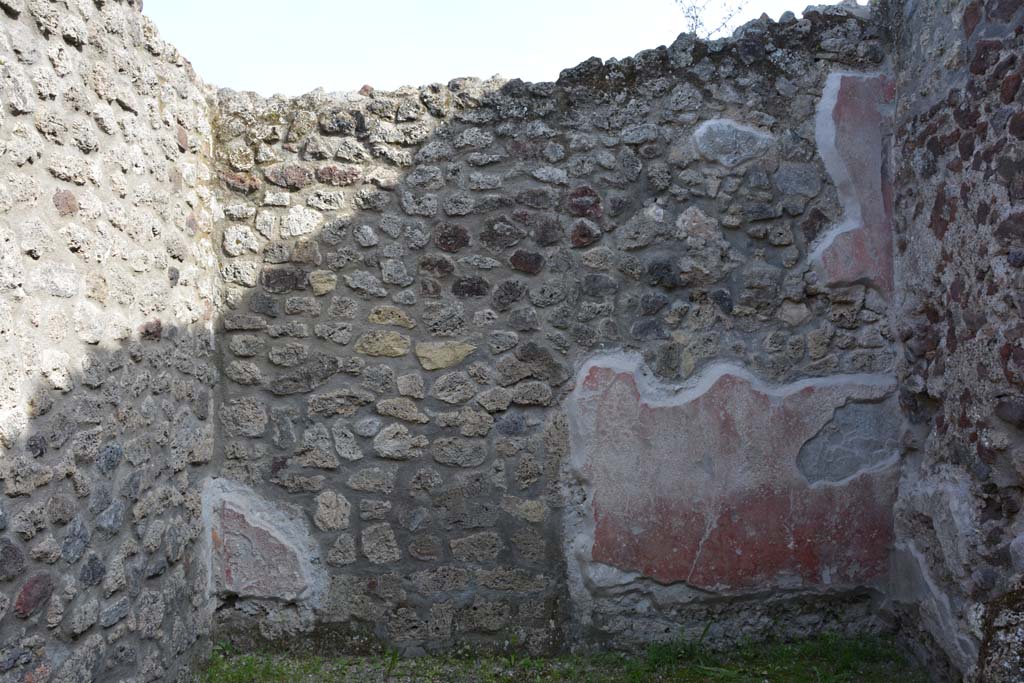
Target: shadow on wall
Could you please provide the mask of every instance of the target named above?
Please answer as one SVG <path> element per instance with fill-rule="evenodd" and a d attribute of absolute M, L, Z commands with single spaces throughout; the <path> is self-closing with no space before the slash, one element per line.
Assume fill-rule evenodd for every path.
<path fill-rule="evenodd" d="M 5 680 L 117 680 L 137 674 L 160 680 L 176 680 L 187 672 L 190 648 L 209 630 L 209 616 L 204 609 L 206 574 L 193 549 L 201 533 L 200 502 L 195 486 L 213 452 L 214 343 L 212 333 L 172 327 L 166 329 L 156 320 L 145 325 L 137 339 L 110 349 L 42 350 L 38 361 L 43 381 L 28 396 L 29 425 L 24 435 L 6 448 L 3 472 L 6 499 L 0 521 L 6 533 L 0 537 L 0 577 L 4 581 L 1 672 Z"/>

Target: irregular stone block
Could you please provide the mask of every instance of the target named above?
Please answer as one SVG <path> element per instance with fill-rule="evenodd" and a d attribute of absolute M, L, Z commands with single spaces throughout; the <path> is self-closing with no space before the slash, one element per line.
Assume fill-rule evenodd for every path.
<path fill-rule="evenodd" d="M 773 141 L 772 135 L 728 119 L 714 119 L 701 123 L 694 132 L 694 141 L 698 150 L 704 157 L 731 168 L 751 159 L 761 156 L 767 152 Z"/>
<path fill-rule="evenodd" d="M 416 344 L 415 353 L 422 367 L 427 370 L 434 370 L 447 368 L 459 364 L 477 348 L 473 344 L 462 342 L 427 342 Z"/>
<path fill-rule="evenodd" d="M 641 360 L 636 356 L 617 354 L 596 358 L 582 368 L 569 403 L 571 430 L 571 469 L 591 494 L 583 511 L 588 519 L 570 552 L 585 569 L 606 566 L 669 584 L 681 582 L 706 590 L 738 591 L 804 587 L 823 588 L 863 585 L 881 577 L 887 569 L 893 534 L 893 509 L 897 477 L 896 406 L 884 400 L 894 392 L 894 380 L 879 375 L 847 375 L 801 381 L 781 386 L 769 386 L 738 367 L 721 364 L 708 368 L 685 388 L 656 385 L 641 373 Z"/>
<path fill-rule="evenodd" d="M 26 565 L 26 559 L 25 554 L 20 546 L 6 537 L 0 537 L 0 581 L 8 581 L 20 575 L 25 571 Z"/>
<path fill-rule="evenodd" d="M 14 602 L 14 615 L 21 619 L 26 619 L 49 600 L 57 583 L 49 573 L 41 572 L 31 576 L 21 588 Z"/>
<path fill-rule="evenodd" d="M 404 355 L 409 351 L 411 343 L 408 337 L 397 332 L 386 330 L 373 330 L 361 336 L 354 347 L 357 352 L 372 356 L 397 357 Z"/>
<path fill-rule="evenodd" d="M 385 564 L 395 562 L 401 559 L 401 551 L 399 547 L 393 530 L 389 524 L 384 523 L 368 525 L 362 532 L 361 542 L 364 554 L 369 562 L 376 564 Z"/>
<path fill-rule="evenodd" d="M 323 531 L 334 531 L 348 528 L 350 519 L 351 505 L 344 496 L 333 491 L 323 491 L 315 497 L 316 509 L 314 515 L 314 521 L 317 527 Z"/>
<path fill-rule="evenodd" d="M 427 438 L 421 435 L 414 436 L 402 425 L 396 423 L 388 425 L 381 430 L 373 440 L 374 450 L 380 458 L 395 460 L 408 460 L 420 456 L 424 447 L 428 444 Z"/>

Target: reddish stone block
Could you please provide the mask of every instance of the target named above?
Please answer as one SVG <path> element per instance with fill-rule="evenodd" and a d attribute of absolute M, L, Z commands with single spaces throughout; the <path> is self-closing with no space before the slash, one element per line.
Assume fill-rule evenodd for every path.
<path fill-rule="evenodd" d="M 885 294 L 891 295 L 893 288 L 893 191 L 886 160 L 887 150 L 883 142 L 883 132 L 891 118 L 890 106 L 894 98 L 894 83 L 882 74 L 866 75 L 832 74 L 819 107 L 817 134 L 819 151 L 838 190 L 844 213 L 843 220 L 823 235 L 809 256 L 825 286 L 839 286 L 856 282 L 869 282 Z"/>
<path fill-rule="evenodd" d="M 896 434 L 899 417 L 895 401 L 884 401 L 895 389 L 891 378 L 860 375 L 808 380 L 780 387 L 767 386 L 735 367 L 717 366 L 706 371 L 695 386 L 673 395 L 666 387 L 651 387 L 639 375 L 639 361 L 616 355 L 606 362 L 585 366 L 569 405 L 572 424 L 572 468 L 588 488 L 593 535 L 589 561 L 640 574 L 663 584 L 682 582 L 707 590 L 729 591 L 862 585 L 885 574 L 893 537 L 893 510 L 897 479 Z M 863 441 L 874 423 L 889 431 Z M 857 412 L 840 414 L 854 405 Z"/>
<path fill-rule="evenodd" d="M 1008 132 L 1015 137 L 1024 139 L 1024 112 L 1019 112 L 1010 117 L 1008 125 Z"/>
<path fill-rule="evenodd" d="M 76 197 L 72 192 L 64 190 L 58 190 L 53 196 L 53 203 L 60 216 L 64 216 L 76 214 L 79 210 L 79 204 Z"/>
<path fill-rule="evenodd" d="M 291 190 L 301 190 L 314 182 L 314 172 L 310 168 L 297 164 L 282 163 L 267 168 L 264 172 L 264 177 L 273 184 Z"/>
<path fill-rule="evenodd" d="M 21 588 L 15 600 L 14 607 L 14 613 L 18 618 L 26 619 L 48 601 L 55 587 L 55 582 L 52 576 L 46 573 L 37 573 L 29 578 Z"/>
<path fill-rule="evenodd" d="M 319 182 L 334 186 L 346 186 L 351 185 L 360 180 L 362 172 L 359 167 L 354 165 L 344 166 L 333 164 L 328 164 L 319 167 L 316 171 L 316 177 Z"/>
<path fill-rule="evenodd" d="M 971 36 L 980 20 L 982 10 L 980 0 L 974 0 L 964 9 L 963 22 L 964 32 L 967 37 Z"/>
<path fill-rule="evenodd" d="M 568 197 L 568 207 L 569 211 L 573 216 L 600 219 L 603 215 L 603 209 L 600 195 L 592 188 L 588 186 L 581 186 L 569 192 Z"/>
<path fill-rule="evenodd" d="M 1022 80 L 1022 74 L 1018 73 L 1007 75 L 1003 80 L 1000 88 L 1001 100 L 1004 104 L 1011 104 L 1014 100 L 1020 88 Z"/>
<path fill-rule="evenodd" d="M 231 190 L 245 194 L 249 194 L 258 190 L 261 186 L 261 182 L 256 177 L 249 173 L 222 172 L 221 177 L 227 187 Z"/>

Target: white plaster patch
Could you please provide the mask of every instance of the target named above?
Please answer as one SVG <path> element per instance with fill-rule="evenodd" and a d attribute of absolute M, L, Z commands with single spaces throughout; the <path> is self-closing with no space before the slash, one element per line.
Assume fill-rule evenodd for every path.
<path fill-rule="evenodd" d="M 701 123 L 694 132 L 694 140 L 699 151 L 704 157 L 731 168 L 751 159 L 761 156 L 768 150 L 774 139 L 772 135 L 749 126 L 744 125 L 730 119 L 713 119 Z"/>

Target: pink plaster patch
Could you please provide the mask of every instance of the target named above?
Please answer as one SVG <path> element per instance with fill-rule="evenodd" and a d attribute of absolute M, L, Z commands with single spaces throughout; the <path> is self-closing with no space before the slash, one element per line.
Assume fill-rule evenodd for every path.
<path fill-rule="evenodd" d="M 243 512 L 233 508 L 227 503 L 222 503 L 216 512 L 219 524 L 212 534 L 213 550 L 220 573 L 216 576 L 220 590 L 237 595 L 273 598 L 300 594 L 306 587 L 299 560 L 294 550 L 267 529 L 251 523 Z"/>
<path fill-rule="evenodd" d="M 203 512 L 209 546 L 210 589 L 214 595 L 244 598 L 273 599 L 286 602 L 317 600 L 321 596 L 324 577 L 320 566 L 318 548 L 309 533 L 305 519 L 286 506 L 276 506 L 259 497 L 251 488 L 228 480 L 213 478 L 203 483 Z"/>
<path fill-rule="evenodd" d="M 824 284 L 831 286 L 858 283 L 871 284 L 888 296 L 893 292 L 893 258 L 892 183 L 889 175 L 883 133 L 891 117 L 890 106 L 894 98 L 894 83 L 882 74 L 832 74 L 820 104 L 817 126 L 819 151 L 838 190 L 844 213 L 842 221 L 825 234 L 812 253 L 811 259 Z"/>
<path fill-rule="evenodd" d="M 642 388 L 633 370 L 593 366 L 577 389 L 574 404 L 573 465 L 591 488 L 593 525 L 592 561 L 641 574 L 664 584 L 680 581 L 705 589 L 724 590 L 861 585 L 885 573 L 892 540 L 892 518 L 897 472 L 892 460 L 866 465 L 840 480 L 811 483 L 797 465 L 801 448 L 832 420 L 834 411 L 850 402 L 878 402 L 892 392 L 892 380 L 873 376 L 849 376 L 807 381 L 776 388 L 764 386 L 737 369 L 711 369 L 697 387 L 664 399 Z"/>

